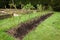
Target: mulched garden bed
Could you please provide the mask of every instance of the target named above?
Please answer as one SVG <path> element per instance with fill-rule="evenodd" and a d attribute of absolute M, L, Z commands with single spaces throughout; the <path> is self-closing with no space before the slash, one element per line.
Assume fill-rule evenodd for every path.
<path fill-rule="evenodd" d="M 3 19 L 4 19 L 12 17 L 12 14 L 2 13 L 0 13 L 0 20 Z"/>
<path fill-rule="evenodd" d="M 18 24 L 19 25 L 15 28 L 10 29 L 6 31 L 6 32 L 16 38 L 18 39 L 16 40 L 23 40 L 24 36 L 26 36 L 30 31 L 34 30 L 37 26 L 38 25 L 46 19 L 54 13 L 50 13 L 45 15 L 44 15 L 37 18 L 35 18 L 24 23 Z"/>

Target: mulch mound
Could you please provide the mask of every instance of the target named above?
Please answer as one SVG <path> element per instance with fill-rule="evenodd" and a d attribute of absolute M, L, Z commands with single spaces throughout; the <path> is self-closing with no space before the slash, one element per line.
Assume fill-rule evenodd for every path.
<path fill-rule="evenodd" d="M 34 30 L 37 26 L 39 24 L 46 19 L 54 13 L 50 13 L 45 15 L 44 15 L 34 19 L 28 21 L 24 23 L 19 24 L 16 28 L 13 28 L 7 31 L 7 33 L 11 35 L 20 40 L 23 40 L 24 36 L 26 36 L 30 31 Z"/>
<path fill-rule="evenodd" d="M 12 17 L 12 14 L 10 14 L 0 13 L 1 14 L 3 15 L 0 15 L 0 20 Z"/>

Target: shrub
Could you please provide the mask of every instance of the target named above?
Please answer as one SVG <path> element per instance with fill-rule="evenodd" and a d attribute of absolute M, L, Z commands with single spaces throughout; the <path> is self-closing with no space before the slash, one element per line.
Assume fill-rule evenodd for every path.
<path fill-rule="evenodd" d="M 34 7 L 29 3 L 30 4 L 26 4 L 23 8 L 24 9 L 28 9 L 26 10 L 30 9 L 33 9 Z"/>

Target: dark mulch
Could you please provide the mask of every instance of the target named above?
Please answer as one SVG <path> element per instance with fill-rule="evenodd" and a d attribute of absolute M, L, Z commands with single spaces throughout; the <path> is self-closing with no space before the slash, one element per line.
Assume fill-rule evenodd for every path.
<path fill-rule="evenodd" d="M 11 35 L 20 40 L 23 40 L 23 37 L 27 35 L 27 33 L 28 33 L 36 28 L 38 24 L 39 24 L 46 19 L 54 13 L 50 13 L 45 15 L 44 15 L 40 17 L 33 19 L 24 23 L 19 24 L 17 27 L 18 28 L 13 28 L 7 31 L 7 33 Z"/>
<path fill-rule="evenodd" d="M 0 20 L 12 17 L 12 14 L 10 14 L 0 13 Z M 2 15 L 1 16 L 1 14 L 2 14 Z"/>

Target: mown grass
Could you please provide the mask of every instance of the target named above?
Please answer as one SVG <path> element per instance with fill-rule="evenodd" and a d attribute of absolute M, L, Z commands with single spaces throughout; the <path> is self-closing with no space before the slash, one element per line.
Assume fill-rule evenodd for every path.
<path fill-rule="evenodd" d="M 6 34 L 8 33 L 2 32 L 0 30 L 0 40 L 15 40 L 15 38 L 10 35 Z"/>
<path fill-rule="evenodd" d="M 37 28 L 26 35 L 23 40 L 60 40 L 60 12 L 55 12 L 54 14 L 43 22 L 37 26 Z"/>
<path fill-rule="evenodd" d="M 0 40 L 14 40 L 16 39 L 6 33 L 5 31 L 12 28 L 17 26 L 18 24 L 22 22 L 26 22 L 26 21 L 34 18 L 37 17 L 41 16 L 46 14 L 46 11 L 45 13 L 43 12 L 39 12 L 37 13 L 33 13 L 29 14 L 21 15 L 17 17 L 8 18 L 6 19 L 0 20 Z"/>

